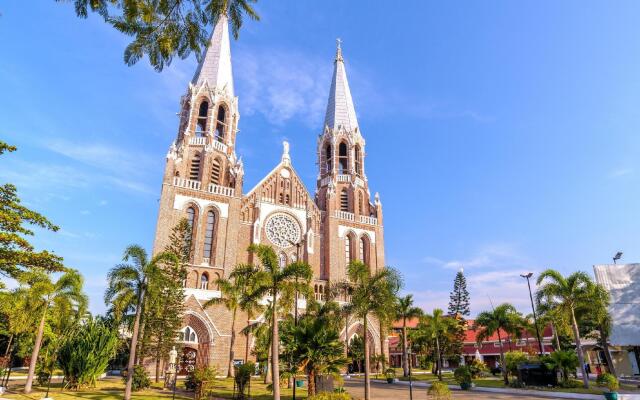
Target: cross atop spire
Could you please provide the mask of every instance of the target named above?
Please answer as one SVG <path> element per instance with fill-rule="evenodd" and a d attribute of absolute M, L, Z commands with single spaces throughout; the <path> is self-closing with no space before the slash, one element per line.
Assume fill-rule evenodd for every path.
<path fill-rule="evenodd" d="M 337 45 L 333 76 L 328 101 L 325 119 L 325 125 L 332 129 L 342 127 L 348 131 L 355 130 L 358 126 L 355 110 L 347 78 L 341 46 L 342 41 L 338 38 L 336 41 Z"/>
<path fill-rule="evenodd" d="M 234 94 L 232 71 L 229 33 L 228 28 L 228 20 L 227 16 L 223 14 L 219 18 L 213 31 L 207 48 L 204 56 L 197 69 L 192 81 L 193 85 L 200 85 L 207 81 L 210 88 L 216 88 L 220 90 L 226 90 L 229 95 L 233 98 Z"/>

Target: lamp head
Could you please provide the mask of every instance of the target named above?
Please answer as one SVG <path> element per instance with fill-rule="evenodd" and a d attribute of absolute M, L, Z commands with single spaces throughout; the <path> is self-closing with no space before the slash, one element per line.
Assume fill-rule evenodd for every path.
<path fill-rule="evenodd" d="M 529 279 L 530 278 L 534 275 L 532 274 L 534 273 L 530 272 L 526 274 L 520 274 L 521 277 Z"/>

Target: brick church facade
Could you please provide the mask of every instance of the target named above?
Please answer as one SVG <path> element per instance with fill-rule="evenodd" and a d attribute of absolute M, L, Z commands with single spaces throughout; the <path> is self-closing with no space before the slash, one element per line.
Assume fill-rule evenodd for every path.
<path fill-rule="evenodd" d="M 231 314 L 221 304 L 205 309 L 201 306 L 209 299 L 222 296 L 215 283 L 217 278 L 226 277 L 237 264 L 254 262 L 247 249 L 251 243 L 267 244 L 274 248 L 282 265 L 302 258 L 312 267 L 314 275 L 312 284 L 316 299 L 323 300 L 328 283 L 346 280 L 345 270 L 350 260 L 360 259 L 374 270 L 384 267 L 384 252 L 382 206 L 377 192 L 372 202 L 365 170 L 365 142 L 359 127 L 348 83 L 341 50 L 338 44 L 325 120 L 317 141 L 318 174 L 315 195 L 311 195 L 295 171 L 285 141 L 281 161 L 253 188 L 245 192 L 243 163 L 235 151 L 240 116 L 239 101 L 234 92 L 228 23 L 226 17 L 221 17 L 214 29 L 208 49 L 181 101 L 178 134 L 167 153 L 153 253 L 161 252 L 167 244 L 171 230 L 181 218 L 187 218 L 192 227 L 193 241 L 192 263 L 188 267 L 188 276 L 184 284 L 186 310 L 181 338 L 185 356 L 197 364 L 216 365 L 221 371 L 227 366 L 230 341 Z M 368 335 L 374 353 L 387 350 L 381 338 L 378 323 L 372 318 Z M 361 321 L 352 320 L 340 337 L 363 335 Z M 241 360 L 245 352 L 245 340 L 236 340 L 234 352 Z M 246 326 L 246 315 L 237 314 L 236 328 Z M 300 312 L 304 312 L 305 300 L 299 302 Z"/>

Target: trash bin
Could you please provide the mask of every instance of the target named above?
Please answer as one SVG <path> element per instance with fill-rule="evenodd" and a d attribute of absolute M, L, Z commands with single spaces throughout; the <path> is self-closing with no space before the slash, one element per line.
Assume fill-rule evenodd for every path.
<path fill-rule="evenodd" d="M 296 387 L 301 388 L 304 386 L 304 381 L 302 380 L 296 380 L 295 385 L 296 383 Z"/>

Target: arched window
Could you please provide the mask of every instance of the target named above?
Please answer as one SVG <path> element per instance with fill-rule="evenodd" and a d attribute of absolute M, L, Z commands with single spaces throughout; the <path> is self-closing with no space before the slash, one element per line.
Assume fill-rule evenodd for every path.
<path fill-rule="evenodd" d="M 204 100 L 200 103 L 199 110 L 197 119 L 196 136 L 202 136 L 206 133 L 207 129 L 208 111 L 209 106 L 208 101 Z"/>
<path fill-rule="evenodd" d="M 352 244 L 352 240 L 351 236 L 347 235 L 346 237 L 345 235 L 345 265 L 347 265 L 351 262 L 352 258 L 351 256 L 352 252 L 351 250 Z"/>
<path fill-rule="evenodd" d="M 214 211 L 209 210 L 207 214 L 206 228 L 205 231 L 204 248 L 203 257 L 209 260 L 209 265 L 212 262 L 211 257 L 213 253 L 214 237 L 214 233 L 216 218 Z"/>
<path fill-rule="evenodd" d="M 195 181 L 199 180 L 200 176 L 200 166 L 201 158 L 200 153 L 195 153 L 191 161 L 189 173 L 189 179 Z"/>
<path fill-rule="evenodd" d="M 279 264 L 280 268 L 284 268 L 286 266 L 287 262 L 287 258 L 285 254 L 284 253 L 280 253 L 279 258 Z"/>
<path fill-rule="evenodd" d="M 188 326 L 182 330 L 182 339 L 184 342 L 197 343 L 198 341 L 197 335 L 193 329 L 189 326 Z"/>
<path fill-rule="evenodd" d="M 361 156 L 361 154 L 360 147 L 356 145 L 355 150 L 355 165 L 356 173 L 359 177 L 362 173 Z"/>
<path fill-rule="evenodd" d="M 359 248 L 360 246 L 360 261 L 367 265 L 369 265 L 369 241 L 367 236 L 362 236 L 360 239 Z"/>
<path fill-rule="evenodd" d="M 215 158 L 212 163 L 211 173 L 211 177 L 210 182 L 217 185 L 221 185 L 221 169 L 220 160 L 217 158 Z"/>
<path fill-rule="evenodd" d="M 208 286 L 209 282 L 208 274 L 206 272 L 202 274 L 200 280 L 200 287 L 198 287 L 202 290 L 208 290 Z"/>
<path fill-rule="evenodd" d="M 226 126 L 227 126 L 226 119 L 226 108 L 221 104 L 218 108 L 216 125 L 215 134 L 215 139 L 220 142 L 224 141 Z"/>
<path fill-rule="evenodd" d="M 348 212 L 349 210 L 349 198 L 348 193 L 346 189 L 341 190 L 340 201 L 340 207 L 341 211 L 344 211 Z"/>
<path fill-rule="evenodd" d="M 331 173 L 332 169 L 332 151 L 331 144 L 327 144 L 326 148 L 325 149 L 325 160 L 326 166 L 325 164 L 326 171 L 327 173 Z"/>
<path fill-rule="evenodd" d="M 348 173 L 348 153 L 347 146 L 345 142 L 341 142 L 339 146 L 338 158 L 339 170 L 339 174 L 344 174 Z"/>

